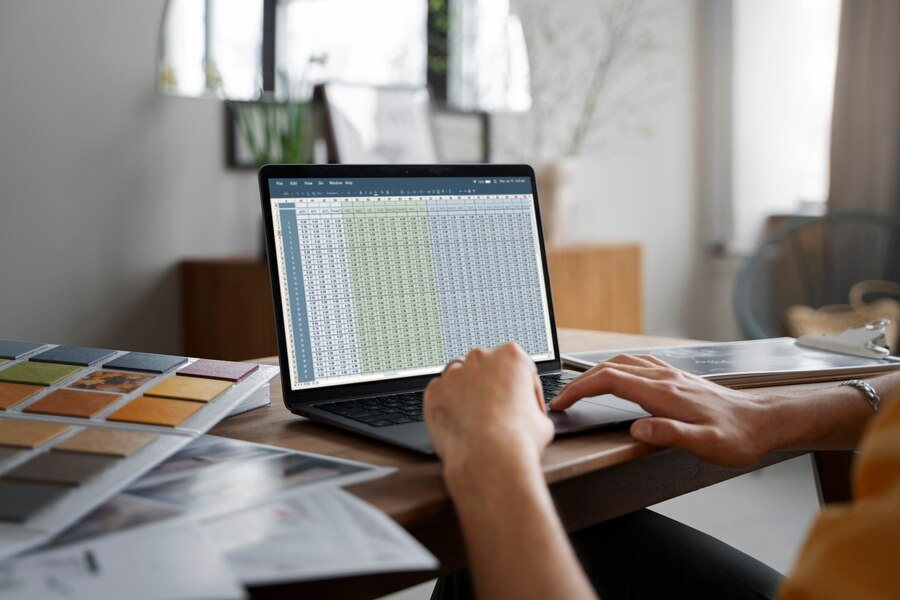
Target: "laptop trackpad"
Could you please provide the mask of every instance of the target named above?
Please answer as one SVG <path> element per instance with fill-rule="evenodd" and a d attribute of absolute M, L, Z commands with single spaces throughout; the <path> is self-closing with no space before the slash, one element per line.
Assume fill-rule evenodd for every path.
<path fill-rule="evenodd" d="M 578 403 L 588 403 L 601 405 L 619 409 L 636 413 L 642 417 L 652 416 L 639 405 L 633 402 L 625 400 L 612 394 L 604 394 L 596 396 L 581 399 Z"/>
<path fill-rule="evenodd" d="M 553 423 L 556 433 L 571 433 L 607 425 L 631 421 L 650 415 L 638 405 L 609 394 L 582 399 L 566 410 L 560 412 L 548 411 L 548 415 Z"/>

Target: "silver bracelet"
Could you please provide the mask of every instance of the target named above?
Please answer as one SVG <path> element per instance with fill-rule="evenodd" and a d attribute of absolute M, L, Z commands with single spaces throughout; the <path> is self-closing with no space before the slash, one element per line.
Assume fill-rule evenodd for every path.
<path fill-rule="evenodd" d="M 873 413 L 878 413 L 880 402 L 880 398 L 872 386 L 865 381 L 856 379 L 858 380 L 851 380 L 843 382 L 839 385 L 853 387 L 863 392 L 872 409 Z"/>

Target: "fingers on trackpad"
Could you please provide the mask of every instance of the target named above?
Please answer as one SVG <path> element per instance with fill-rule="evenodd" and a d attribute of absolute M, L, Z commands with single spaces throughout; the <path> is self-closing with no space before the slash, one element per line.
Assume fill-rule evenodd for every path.
<path fill-rule="evenodd" d="M 611 394 L 602 395 L 584 398 L 579 401 L 618 409 L 634 413 L 640 416 L 650 416 L 650 414 L 639 405 L 633 402 L 628 401 Z"/>
<path fill-rule="evenodd" d="M 553 423 L 557 434 L 578 432 L 599 427 L 632 421 L 649 415 L 639 407 L 626 409 L 619 407 L 634 404 L 612 396 L 608 399 L 616 401 L 611 403 L 603 396 L 581 400 L 564 411 L 551 411 L 548 416 Z"/>

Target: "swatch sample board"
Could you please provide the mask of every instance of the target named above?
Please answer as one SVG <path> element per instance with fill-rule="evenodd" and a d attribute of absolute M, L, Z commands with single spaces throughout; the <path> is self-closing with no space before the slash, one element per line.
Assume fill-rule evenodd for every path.
<path fill-rule="evenodd" d="M 0 561 L 43 543 L 218 423 L 242 403 L 269 397 L 269 380 L 279 372 L 275 366 L 189 358 L 180 356 L 26 342 L 0 339 Z"/>

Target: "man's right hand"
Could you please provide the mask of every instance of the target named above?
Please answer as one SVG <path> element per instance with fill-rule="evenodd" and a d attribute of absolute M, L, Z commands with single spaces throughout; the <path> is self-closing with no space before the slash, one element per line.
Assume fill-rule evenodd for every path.
<path fill-rule="evenodd" d="M 599 364 L 570 383 L 550 405 L 551 410 L 564 410 L 582 398 L 609 393 L 636 403 L 655 416 L 632 423 L 631 434 L 636 439 L 653 445 L 682 448 L 709 462 L 730 467 L 741 467 L 753 464 L 761 455 L 777 446 L 780 423 L 769 422 L 772 416 L 766 409 L 764 398 L 721 386 L 673 367 L 658 358 L 648 355 L 620 355 Z"/>
<path fill-rule="evenodd" d="M 541 386 L 534 362 L 518 345 L 509 343 L 490 351 L 477 348 L 469 352 L 464 361 L 451 363 L 442 375 L 432 380 L 426 390 L 424 401 L 425 419 L 436 451 L 451 473 L 459 466 L 474 465 L 478 471 L 484 471 L 487 465 L 503 468 L 524 465 L 540 474 L 540 456 L 553 437 L 553 425 L 546 416 Z"/>

